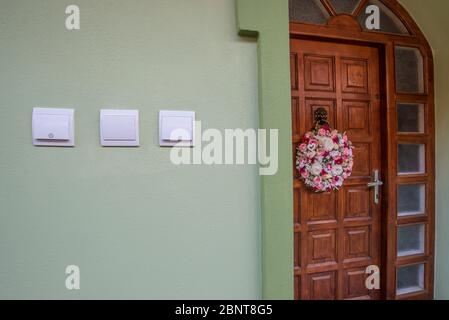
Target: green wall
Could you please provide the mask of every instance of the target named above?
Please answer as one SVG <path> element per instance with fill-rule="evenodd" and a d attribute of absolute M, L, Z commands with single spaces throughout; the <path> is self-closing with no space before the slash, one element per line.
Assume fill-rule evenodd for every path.
<path fill-rule="evenodd" d="M 255 40 L 238 37 L 236 29 L 234 0 L 69 0 L 0 0 L 0 298 L 102 298 L 118 298 L 157 299 L 162 298 L 255 299 L 261 296 L 259 179 L 257 166 L 173 166 L 169 160 L 169 149 L 158 148 L 158 109 L 193 110 L 206 128 L 258 128 L 257 49 Z M 76 108 L 76 148 L 36 148 L 31 145 L 31 111 L 36 106 Z M 138 108 L 141 112 L 141 149 L 106 149 L 99 146 L 99 109 L 104 108 Z M 81 31 L 65 30 L 65 7 L 75 3 L 81 8 Z M 65 287 L 65 269 L 71 263 L 81 268 L 81 291 L 68 291 Z"/>
<path fill-rule="evenodd" d="M 436 248 L 436 262 L 435 295 L 436 299 L 449 299 L 449 253 L 448 249 L 449 239 L 449 199 L 448 195 L 449 185 L 449 171 L 448 167 L 449 159 L 449 150 L 447 137 L 449 134 L 448 126 L 449 120 L 449 83 L 448 79 L 449 69 L 449 40 L 448 25 L 449 1 L 445 0 L 433 0 L 429 1 L 415 0 L 401 0 L 401 3 L 407 8 L 423 31 L 430 43 L 434 51 L 435 66 L 436 102 L 436 125 L 437 179 Z"/>
<path fill-rule="evenodd" d="M 237 20 L 239 33 L 244 36 L 258 37 L 260 125 L 264 128 L 279 128 L 279 171 L 275 176 L 263 177 L 261 189 L 262 219 L 262 297 L 272 299 L 293 299 L 293 279 L 293 193 L 292 163 L 291 154 L 291 122 L 290 61 L 288 23 L 288 0 L 237 0 Z"/>

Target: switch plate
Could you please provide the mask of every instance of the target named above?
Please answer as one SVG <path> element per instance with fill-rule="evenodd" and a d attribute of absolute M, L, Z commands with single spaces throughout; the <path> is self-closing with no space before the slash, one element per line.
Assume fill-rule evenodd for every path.
<path fill-rule="evenodd" d="M 32 121 L 32 129 L 33 145 L 38 146 L 50 146 L 73 147 L 75 143 L 74 130 L 74 109 L 41 108 L 33 108 Z"/>
<path fill-rule="evenodd" d="M 191 111 L 177 111 L 161 110 L 159 113 L 159 140 L 160 146 L 172 146 L 193 147 L 195 144 L 195 112 Z"/>
<path fill-rule="evenodd" d="M 104 109 L 100 111 L 100 138 L 102 146 L 118 147 L 122 146 L 127 147 L 136 147 L 140 145 L 139 132 L 139 110 L 124 110 Z"/>

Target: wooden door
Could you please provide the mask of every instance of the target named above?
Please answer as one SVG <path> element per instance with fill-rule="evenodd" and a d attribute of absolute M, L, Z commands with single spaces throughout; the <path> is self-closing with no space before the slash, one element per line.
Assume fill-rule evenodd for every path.
<path fill-rule="evenodd" d="M 366 185 L 372 181 L 374 171 L 378 170 L 382 178 L 381 149 L 379 63 L 379 53 L 376 47 L 295 39 L 291 39 L 291 69 L 293 136 L 293 160 L 296 160 L 296 149 L 304 133 L 311 130 L 314 125 L 314 111 L 323 107 L 328 113 L 328 120 L 331 127 L 347 133 L 354 146 L 354 167 L 352 176 L 338 192 L 316 194 L 307 189 L 299 178 L 296 167 L 294 171 L 294 202 L 295 298 L 300 299 L 379 299 L 381 295 L 379 290 L 367 290 L 365 283 L 367 277 L 366 268 L 371 265 L 381 266 L 381 199 L 376 204 L 374 190 Z"/>

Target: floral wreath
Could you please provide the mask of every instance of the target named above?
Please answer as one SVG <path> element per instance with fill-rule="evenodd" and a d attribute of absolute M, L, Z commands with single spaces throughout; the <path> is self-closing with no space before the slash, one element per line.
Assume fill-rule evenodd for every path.
<path fill-rule="evenodd" d="M 297 149 L 297 155 L 296 166 L 304 183 L 314 191 L 318 193 L 327 192 L 338 190 L 342 187 L 344 181 L 351 176 L 354 164 L 353 159 L 353 147 L 346 133 L 340 133 L 336 130 L 331 130 L 329 125 L 326 120 L 328 114 L 323 110 L 321 110 L 321 117 L 323 117 L 323 111 L 325 119 L 318 120 L 315 129 L 305 134 L 301 141 L 301 143 Z"/>

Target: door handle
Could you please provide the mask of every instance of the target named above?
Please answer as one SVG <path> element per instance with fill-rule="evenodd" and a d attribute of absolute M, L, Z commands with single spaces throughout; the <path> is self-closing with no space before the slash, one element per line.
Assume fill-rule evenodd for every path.
<path fill-rule="evenodd" d="M 375 204 L 379 204 L 380 195 L 379 190 L 380 192 L 380 186 L 384 185 L 383 184 L 383 183 L 380 179 L 379 174 L 379 170 L 374 170 L 373 175 L 373 181 L 367 184 L 368 187 L 370 188 L 374 188 L 374 200 Z"/>

